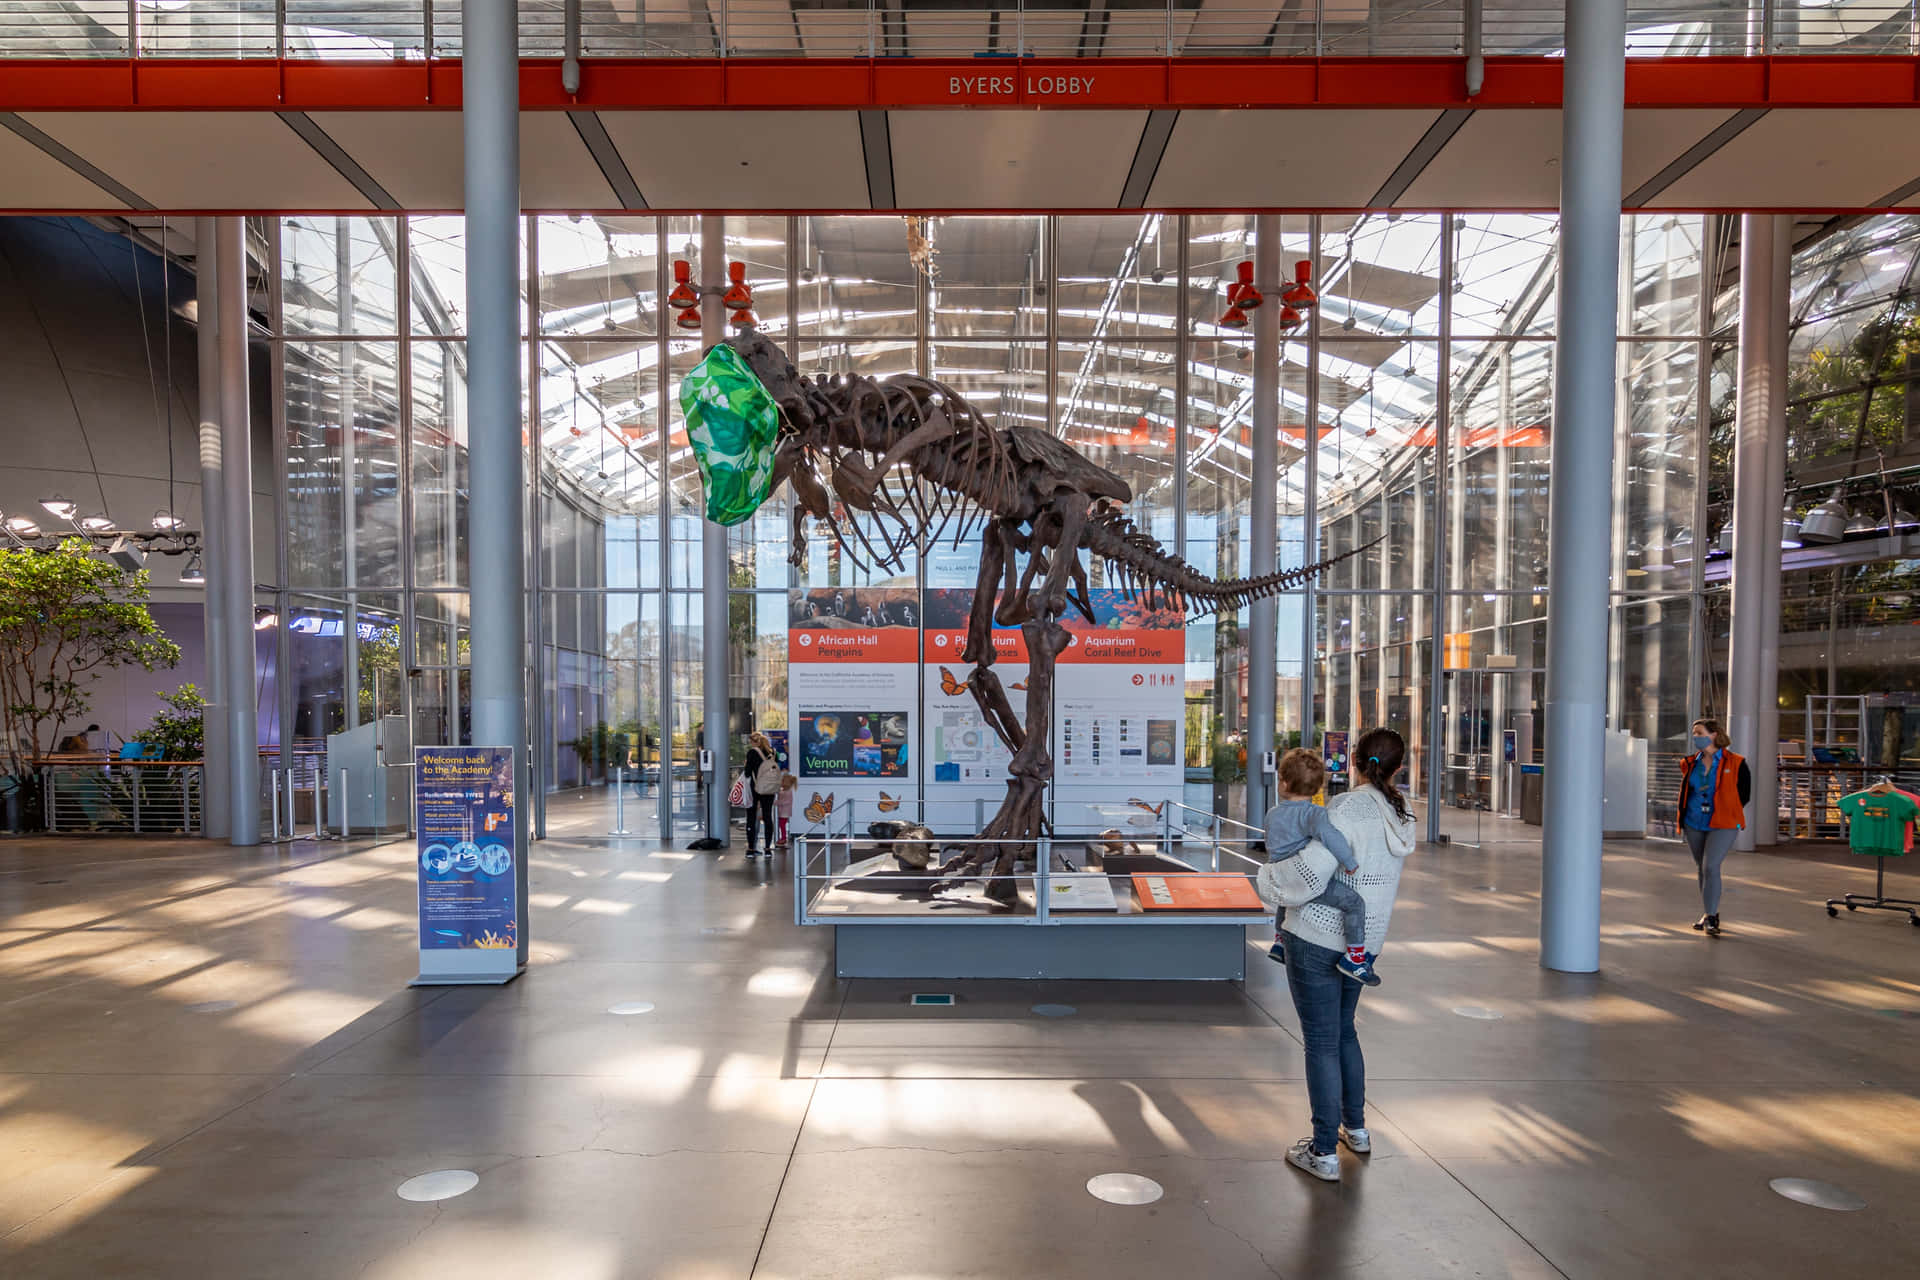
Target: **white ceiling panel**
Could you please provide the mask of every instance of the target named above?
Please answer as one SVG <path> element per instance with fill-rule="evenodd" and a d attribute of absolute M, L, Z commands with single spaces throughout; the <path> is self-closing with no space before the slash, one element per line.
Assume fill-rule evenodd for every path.
<path fill-rule="evenodd" d="M 649 112 L 600 111 L 599 115 L 639 188 L 653 208 L 684 210 L 788 209 L 805 210 L 863 209 L 869 207 L 865 166 L 856 113 L 845 111 L 738 111 Z M 893 150 L 901 149 L 897 131 Z"/>
<path fill-rule="evenodd" d="M 1148 205 L 1160 208 L 1348 208 L 1365 206 L 1440 114 L 1433 110 L 1326 109 L 1188 110 L 1181 113 L 1150 191 Z"/>
<path fill-rule="evenodd" d="M 1561 113 L 1556 110 L 1480 110 L 1468 119 L 1414 181 L 1396 205 L 1406 208 L 1556 209 L 1560 201 Z M 1623 143 L 1623 194 L 1632 193 L 1734 113 L 1724 109 L 1626 110 Z"/>
<path fill-rule="evenodd" d="M 321 210 L 369 208 L 369 202 L 273 113 L 249 111 L 34 112 L 29 121 L 122 184 L 165 210 Z"/>
<path fill-rule="evenodd" d="M 15 210 L 88 210 L 125 208 L 124 203 L 96 186 L 10 130 L 0 129 L 0 173 L 6 176 L 0 183 L 0 208 Z"/>
<path fill-rule="evenodd" d="M 314 112 L 309 117 L 404 207 L 413 210 L 452 210 L 464 207 L 461 115 L 457 112 L 406 111 L 402 112 Z M 522 112 L 520 134 L 522 204 L 527 208 L 601 210 L 617 207 L 616 199 L 568 117 L 561 111 Z"/>
<path fill-rule="evenodd" d="M 896 201 L 901 208 L 1005 208 L 1009 209 L 1110 208 L 1117 205 L 1147 117 L 1144 111 L 1046 110 L 977 110 L 969 111 L 894 111 L 889 116 Z"/>
<path fill-rule="evenodd" d="M 1836 209 L 1868 207 L 1920 175 L 1920 135 L 1912 109 L 1864 109 L 1788 110 L 1774 108 L 1650 201 L 1653 207 L 1741 209 L 1746 208 L 1783 208 Z"/>

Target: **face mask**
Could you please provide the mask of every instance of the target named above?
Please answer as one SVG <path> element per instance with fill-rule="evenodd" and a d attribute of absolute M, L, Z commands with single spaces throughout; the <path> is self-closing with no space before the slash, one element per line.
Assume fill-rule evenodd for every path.
<path fill-rule="evenodd" d="M 1692 739 L 1692 743 L 1696 750 L 1703 751 L 1709 749 L 1713 744 L 1712 737 L 1695 735 Z"/>

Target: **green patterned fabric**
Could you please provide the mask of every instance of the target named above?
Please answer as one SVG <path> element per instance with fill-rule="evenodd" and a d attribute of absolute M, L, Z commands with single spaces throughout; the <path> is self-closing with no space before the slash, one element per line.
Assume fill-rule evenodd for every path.
<path fill-rule="evenodd" d="M 771 490 L 779 417 L 776 405 L 746 361 L 730 346 L 720 342 L 683 378 L 679 395 L 689 437 L 706 488 L 706 518 L 725 527 L 743 523 L 765 502 Z"/>

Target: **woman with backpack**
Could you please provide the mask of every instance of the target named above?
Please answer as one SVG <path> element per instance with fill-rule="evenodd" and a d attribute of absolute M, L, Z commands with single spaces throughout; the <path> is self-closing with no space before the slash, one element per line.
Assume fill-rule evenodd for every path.
<path fill-rule="evenodd" d="M 742 771 L 748 784 L 747 858 L 751 858 L 764 853 L 771 856 L 775 842 L 774 811 L 775 796 L 779 789 L 781 771 L 771 743 L 764 733 L 756 731 L 749 734 L 749 748 Z M 764 844 L 756 839 L 756 832 L 764 822 Z"/>

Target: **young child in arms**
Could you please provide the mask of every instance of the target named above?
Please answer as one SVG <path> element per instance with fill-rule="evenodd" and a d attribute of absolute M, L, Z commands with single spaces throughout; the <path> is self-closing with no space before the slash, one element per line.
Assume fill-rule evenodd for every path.
<path fill-rule="evenodd" d="M 1271 863 L 1299 857 L 1308 844 L 1317 840 L 1349 874 L 1359 865 L 1345 837 L 1331 821 L 1327 809 L 1313 801 L 1325 784 L 1325 767 L 1317 753 L 1302 747 L 1287 751 L 1279 763 L 1280 800 L 1265 817 L 1266 845 Z M 1331 876 L 1324 890 L 1307 905 L 1324 905 L 1341 913 L 1347 953 L 1336 966 L 1345 977 L 1372 987 L 1381 982 L 1367 961 L 1364 944 L 1366 919 L 1365 902 L 1353 886 Z M 1268 955 L 1284 963 L 1284 946 L 1281 934 L 1287 908 L 1281 905 L 1275 915 L 1276 938 Z"/>

